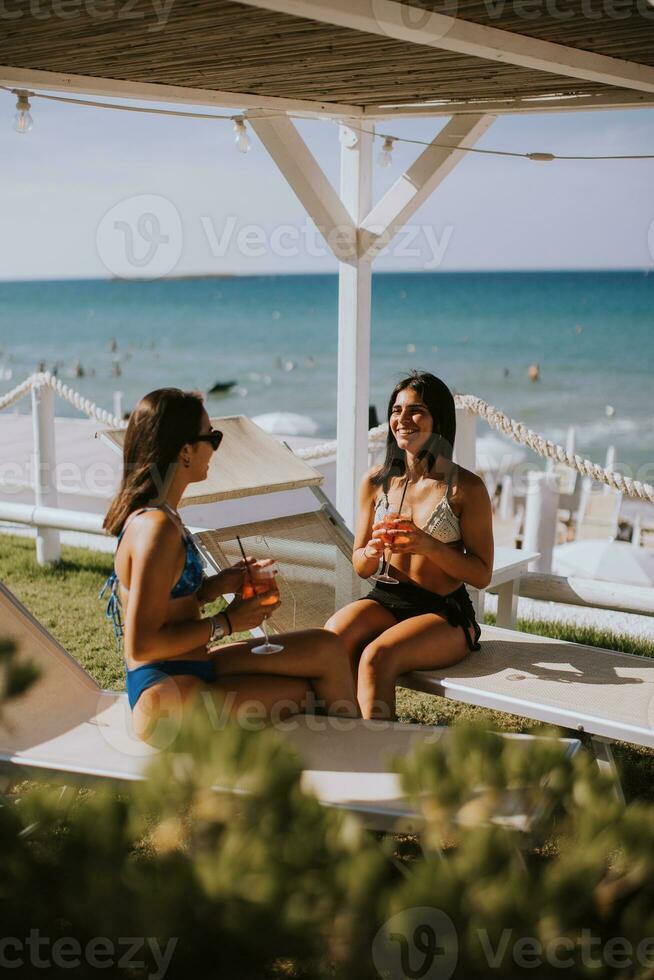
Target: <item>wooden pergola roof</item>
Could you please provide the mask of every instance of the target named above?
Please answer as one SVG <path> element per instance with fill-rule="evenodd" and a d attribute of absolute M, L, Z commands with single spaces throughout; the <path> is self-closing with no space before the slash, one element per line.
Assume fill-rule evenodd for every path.
<path fill-rule="evenodd" d="M 35 5 L 21 1 L 15 5 L 22 16 L 3 20 L 0 35 L 0 63 L 4 79 L 8 68 L 107 79 L 126 82 L 243 94 L 255 98 L 294 100 L 380 111 L 380 107 L 436 101 L 459 102 L 581 96 L 652 103 L 652 92 L 534 68 L 401 40 L 382 32 L 371 33 L 263 7 L 293 7 L 294 4 L 258 3 L 254 6 L 226 0 L 174 0 L 164 23 L 151 0 L 116 1 L 112 16 L 92 16 L 93 7 L 80 2 L 73 17 L 58 17 L 47 0 Z M 403 0 L 407 23 L 417 35 L 430 11 L 456 17 L 457 23 L 469 23 L 553 43 L 577 50 L 654 68 L 654 8 L 643 0 L 609 0 L 620 16 L 609 16 L 607 0 L 560 0 L 516 0 L 512 2 L 469 0 Z M 379 0 L 353 1 L 352 7 L 368 7 L 374 19 Z M 306 11 L 330 6 L 314 0 Z"/>

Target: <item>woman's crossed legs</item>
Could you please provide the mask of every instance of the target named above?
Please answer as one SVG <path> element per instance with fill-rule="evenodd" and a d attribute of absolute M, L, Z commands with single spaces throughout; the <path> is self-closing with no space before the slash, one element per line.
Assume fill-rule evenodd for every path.
<path fill-rule="evenodd" d="M 395 716 L 395 687 L 397 677 L 411 670 L 420 669 L 437 669 L 454 665 L 466 656 L 468 648 L 462 628 L 450 626 L 445 618 L 433 613 L 421 614 L 399 623 L 392 613 L 373 600 L 363 599 L 348 605 L 331 617 L 325 627 L 339 635 L 349 655 L 351 667 L 357 682 L 357 695 L 363 718 L 391 718 Z M 470 627 L 470 635 L 474 640 L 474 628 Z"/>

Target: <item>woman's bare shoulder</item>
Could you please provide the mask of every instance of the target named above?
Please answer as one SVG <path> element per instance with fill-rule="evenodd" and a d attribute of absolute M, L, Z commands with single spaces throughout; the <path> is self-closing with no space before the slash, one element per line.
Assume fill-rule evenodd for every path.
<path fill-rule="evenodd" d="M 452 486 L 453 494 L 462 500 L 468 498 L 472 500 L 477 499 L 481 496 L 487 497 L 488 494 L 484 480 L 476 473 L 457 464 L 454 464 L 454 472 L 452 476 Z"/>
<path fill-rule="evenodd" d="M 382 464 L 376 464 L 369 468 L 364 474 L 361 485 L 364 487 L 368 487 L 375 488 L 376 484 L 374 483 L 375 479 L 379 477 L 383 468 Z"/>
<path fill-rule="evenodd" d="M 141 547 L 169 546 L 180 539 L 181 530 L 176 524 L 162 509 L 152 509 L 139 514 L 131 520 L 129 529 L 131 541 Z"/>
<path fill-rule="evenodd" d="M 374 481 L 380 474 L 383 468 L 381 464 L 376 464 L 365 472 L 360 485 L 361 492 L 372 497 L 377 493 L 379 485 Z"/>

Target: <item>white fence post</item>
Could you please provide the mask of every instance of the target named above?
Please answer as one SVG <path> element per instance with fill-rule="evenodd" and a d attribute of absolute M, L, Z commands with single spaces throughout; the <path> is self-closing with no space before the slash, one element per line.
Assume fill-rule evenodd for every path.
<path fill-rule="evenodd" d="M 453 457 L 455 462 L 472 472 L 476 472 L 476 415 L 465 408 L 456 408 L 456 436 Z"/>
<path fill-rule="evenodd" d="M 32 388 L 32 413 L 34 452 L 34 483 L 35 505 L 56 508 L 58 504 L 55 471 L 56 462 L 54 416 L 54 391 L 44 384 L 35 384 Z M 37 527 L 36 548 L 37 563 L 41 565 L 58 562 L 61 556 L 59 531 L 49 528 Z"/>
<path fill-rule="evenodd" d="M 509 521 L 512 520 L 515 514 L 515 509 L 513 485 L 513 480 L 511 475 L 507 473 L 502 478 L 502 485 L 498 510 L 498 515 L 501 520 Z"/>
<path fill-rule="evenodd" d="M 114 391 L 113 396 L 113 413 L 117 418 L 122 419 L 124 414 L 123 403 L 124 393 L 121 391 Z"/>
<path fill-rule="evenodd" d="M 540 557 L 529 565 L 529 570 L 551 574 L 553 551 L 556 540 L 559 494 L 557 476 L 553 473 L 533 471 L 529 473 L 526 499 L 525 524 L 523 542 L 523 551 L 540 552 Z"/>
<path fill-rule="evenodd" d="M 613 445 L 609 445 L 607 449 L 605 460 L 605 468 L 610 471 L 615 471 L 617 464 L 617 456 L 616 447 Z M 603 487 L 604 494 L 608 494 L 615 493 L 612 487 L 606 484 Z"/>

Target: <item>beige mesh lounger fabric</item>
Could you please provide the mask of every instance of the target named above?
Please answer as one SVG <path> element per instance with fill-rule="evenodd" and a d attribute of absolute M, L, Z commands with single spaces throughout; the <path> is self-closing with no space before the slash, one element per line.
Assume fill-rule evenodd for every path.
<path fill-rule="evenodd" d="M 24 697 L 8 703 L 0 721 L 0 769 L 17 779 L 32 775 L 57 774 L 58 780 L 70 783 L 110 780 L 124 783 L 142 779 L 145 766 L 157 751 L 135 738 L 131 725 L 131 715 L 126 694 L 102 690 L 93 679 L 0 582 L 0 618 L 3 633 L 20 642 L 20 657 L 35 663 L 41 669 L 41 676 Z M 390 758 L 405 755 L 417 744 L 447 738 L 447 728 L 338 719 L 336 724 L 325 718 L 299 716 L 280 724 L 281 736 L 296 749 L 304 763 L 303 786 L 327 806 L 342 808 L 357 813 L 367 827 L 378 830 L 412 832 L 420 830 L 422 819 L 401 794 L 398 777 L 389 770 Z M 521 799 L 509 799 L 498 813 L 494 821 L 518 830 L 529 830 L 532 814 L 520 812 Z M 562 740 L 568 754 L 574 754 L 580 744 L 575 740 Z M 529 737 L 514 736 L 528 744 Z"/>
<path fill-rule="evenodd" d="M 278 583 L 283 603 L 268 624 L 278 632 L 322 626 L 333 613 L 369 590 L 370 586 L 356 575 L 351 562 L 351 539 L 327 507 L 320 510 L 293 516 L 256 522 L 246 525 L 196 533 L 193 537 L 205 557 L 216 570 L 242 559 L 235 535 L 240 535 L 246 553 L 258 558 L 274 557 L 279 567 Z"/>
<path fill-rule="evenodd" d="M 219 452 L 212 455 L 207 478 L 200 483 L 189 485 L 179 506 L 194 505 L 320 485 L 324 478 L 320 472 L 292 453 L 280 442 L 265 432 L 245 416 L 211 417 L 211 426 L 223 432 L 223 440 Z M 107 430 L 97 433 L 122 455 L 125 430 Z"/>

